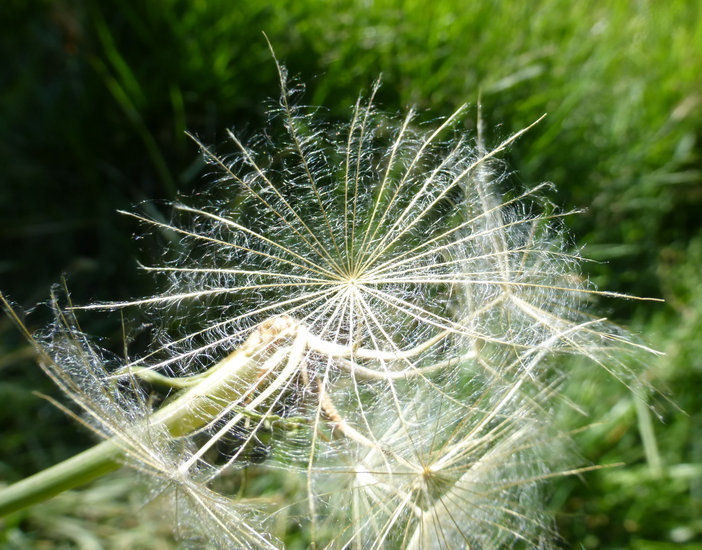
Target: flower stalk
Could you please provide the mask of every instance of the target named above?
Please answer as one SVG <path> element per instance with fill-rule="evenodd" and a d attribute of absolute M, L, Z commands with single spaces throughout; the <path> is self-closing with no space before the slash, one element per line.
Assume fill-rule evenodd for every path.
<path fill-rule="evenodd" d="M 259 356 L 270 344 L 272 340 L 280 337 L 280 328 L 273 330 L 270 325 L 266 331 L 260 330 L 251 335 L 242 347 L 200 375 L 182 379 L 163 377 L 147 369 L 142 372 L 135 370 L 135 375 L 149 382 L 158 382 L 181 388 L 180 395 L 143 420 L 154 430 L 166 428 L 170 436 L 174 438 L 186 436 L 212 421 L 222 410 L 223 404 L 233 400 L 247 389 L 259 373 Z M 52 497 L 62 492 L 81 486 L 121 467 L 130 453 L 129 442 L 116 435 L 62 462 L 0 490 L 0 517 L 4 516 Z M 55 372 L 45 365 L 53 362 L 36 340 L 30 335 L 5 297 L 0 292 L 0 302 L 27 337 L 34 343 L 41 358 L 40 362 L 53 378 Z M 256 412 L 252 407 L 244 407 L 238 413 L 243 417 Z"/>
<path fill-rule="evenodd" d="M 119 469 L 122 465 L 120 460 L 123 455 L 121 447 L 114 440 L 106 440 L 68 459 L 9 486 L 0 489 L 0 518 L 48 499 L 63 492 L 88 483 L 106 474 Z"/>

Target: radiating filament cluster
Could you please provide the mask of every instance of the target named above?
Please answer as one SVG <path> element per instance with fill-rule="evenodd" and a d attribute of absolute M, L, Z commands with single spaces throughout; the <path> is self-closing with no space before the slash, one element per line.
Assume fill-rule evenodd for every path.
<path fill-rule="evenodd" d="M 400 122 L 375 111 L 377 85 L 354 105 L 348 125 L 325 124 L 315 111 L 298 103 L 298 90 L 289 88 L 285 70 L 278 64 L 282 92 L 267 135 L 245 144 L 231 131 L 235 154 L 224 158 L 194 138 L 217 177 L 209 192 L 173 205 L 173 221 L 166 222 L 133 212 L 128 214 L 155 232 L 174 236 L 161 264 L 141 266 L 161 280 L 165 291 L 152 297 L 71 308 L 60 316 L 50 346 L 55 358 L 53 371 L 65 389 L 90 414 L 98 432 L 121 441 L 127 461 L 179 495 L 178 520 L 196 541 L 228 548 L 278 548 L 292 535 L 318 548 L 501 548 L 519 544 L 541 548 L 553 540 L 552 525 L 543 508 L 544 479 L 585 470 L 560 462 L 563 437 L 553 433 L 549 402 L 558 391 L 552 358 L 573 355 L 588 357 L 628 385 L 635 376 L 620 353 L 636 347 L 624 334 L 583 311 L 593 295 L 618 296 L 587 287 L 577 276 L 579 258 L 565 249 L 558 221 L 564 215 L 538 204 L 544 184 L 518 194 L 509 190 L 497 157 L 528 128 L 487 149 L 481 136 L 470 141 L 456 130 L 467 110 L 465 105 L 428 131 L 411 110 Z M 155 327 L 153 348 L 118 364 L 106 358 L 79 330 L 73 316 L 78 309 L 144 309 Z M 158 409 L 151 404 L 157 392 L 170 395 Z"/>

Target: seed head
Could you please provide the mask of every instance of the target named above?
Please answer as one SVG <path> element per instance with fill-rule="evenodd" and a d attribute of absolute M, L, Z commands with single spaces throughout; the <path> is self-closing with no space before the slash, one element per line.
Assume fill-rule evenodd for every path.
<path fill-rule="evenodd" d="M 184 493 L 192 504 L 189 523 L 200 524 L 223 547 L 267 547 L 277 545 L 275 533 L 260 534 L 290 513 L 312 543 L 342 547 L 444 548 L 505 546 L 522 541 L 535 546 L 550 538 L 550 522 L 537 502 L 543 480 L 565 470 L 548 458 L 554 439 L 545 436 L 554 381 L 549 359 L 558 353 L 587 356 L 629 384 L 634 374 L 616 353 L 632 346 L 623 333 L 582 311 L 593 296 L 615 294 L 595 291 L 577 276 L 579 257 L 566 251 L 555 210 L 539 208 L 541 185 L 522 193 L 500 193 L 506 182 L 497 158 L 526 128 L 492 148 L 456 135 L 465 105 L 427 131 L 411 110 L 400 122 L 378 112 L 373 104 L 378 84 L 353 107 L 348 125 L 322 123 L 317 111 L 298 103 L 299 88 L 289 88 L 285 70 L 278 64 L 282 96 L 270 114 L 271 130 L 247 144 L 230 131 L 235 153 L 224 158 L 194 138 L 218 176 L 213 187 L 198 200 L 173 204 L 174 218 L 168 223 L 139 214 L 128 214 L 174 242 L 159 265 L 141 266 L 165 281 L 165 292 L 136 300 L 89 305 L 81 309 L 146 309 L 160 328 L 153 349 L 114 368 L 62 313 L 47 349 L 48 371 L 92 417 L 101 434 L 118 439 L 130 464 Z M 267 514 L 218 492 L 246 468 L 292 479 L 292 504 L 269 503 Z M 142 382 L 179 389 L 175 398 L 155 412 Z"/>

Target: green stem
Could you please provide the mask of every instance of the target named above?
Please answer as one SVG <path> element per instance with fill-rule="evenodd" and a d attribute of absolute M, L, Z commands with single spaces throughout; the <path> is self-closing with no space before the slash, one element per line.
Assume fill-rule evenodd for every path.
<path fill-rule="evenodd" d="M 64 491 L 89 482 L 101 476 L 120 468 L 121 464 L 119 460 L 122 455 L 121 449 L 111 440 L 107 440 L 54 466 L 48 468 L 10 486 L 0 492 L 0 517 L 50 498 Z"/>
<path fill-rule="evenodd" d="M 229 403 L 242 393 L 250 380 L 255 379 L 257 371 L 256 353 L 264 344 L 247 349 L 246 345 L 209 369 L 205 377 L 188 389 L 184 390 L 177 398 L 150 416 L 148 420 L 155 426 L 166 426 L 173 437 L 185 435 L 205 425 L 221 411 L 224 404 Z M 111 438 L 71 458 L 0 490 L 0 517 L 50 498 L 62 492 L 89 482 L 121 467 L 125 452 L 124 444 L 120 446 L 118 438 Z"/>

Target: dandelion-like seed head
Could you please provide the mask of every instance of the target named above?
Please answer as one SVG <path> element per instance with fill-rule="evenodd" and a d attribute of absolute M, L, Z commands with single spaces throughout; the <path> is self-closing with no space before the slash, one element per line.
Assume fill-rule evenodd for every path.
<path fill-rule="evenodd" d="M 553 384 L 545 360 L 557 352 L 587 356 L 627 383 L 634 378 L 629 366 L 614 353 L 631 345 L 625 336 L 580 309 L 596 292 L 572 275 L 580 258 L 566 251 L 556 229 L 560 213 L 532 208 L 543 186 L 504 197 L 496 157 L 528 128 L 487 149 L 480 135 L 474 142 L 455 136 L 465 105 L 427 131 L 411 111 L 399 122 L 376 111 L 373 103 L 378 84 L 354 105 L 348 125 L 320 123 L 317 111 L 298 103 L 299 88 L 289 87 L 285 70 L 278 64 L 282 96 L 270 115 L 273 130 L 247 144 L 230 131 L 235 154 L 224 158 L 193 136 L 218 178 L 205 203 L 175 203 L 172 222 L 128 213 L 174 243 L 161 264 L 141 266 L 164 281 L 167 290 L 154 296 L 123 302 L 93 304 L 82 309 L 146 308 L 158 321 L 157 342 L 151 350 L 110 370 L 85 340 L 69 347 L 77 367 L 66 371 L 56 359 L 46 368 L 98 423 L 106 437 L 118 438 L 130 463 L 179 488 L 197 508 L 194 520 L 226 534 L 213 542 L 243 548 L 276 546 L 276 537 L 256 535 L 285 514 L 296 519 L 310 542 L 333 547 L 376 548 L 419 548 L 500 547 L 521 541 L 537 546 L 550 531 L 550 523 L 535 503 L 541 482 L 559 471 L 546 456 L 550 440 L 538 419 L 546 415 Z M 251 466 L 297 478 L 294 502 L 271 512 L 269 521 L 216 492 L 223 478 Z M 157 412 L 148 407 L 142 382 L 177 391 Z M 99 424 L 102 415 L 129 420 Z M 85 381 L 101 389 L 93 393 L 80 389 Z M 126 397 L 111 390 L 115 386 L 131 388 Z M 63 321 L 75 343 L 78 331 Z"/>

